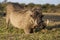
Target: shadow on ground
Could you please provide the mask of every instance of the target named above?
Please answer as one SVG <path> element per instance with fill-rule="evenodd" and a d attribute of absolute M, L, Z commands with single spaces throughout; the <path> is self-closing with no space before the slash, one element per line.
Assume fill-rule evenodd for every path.
<path fill-rule="evenodd" d="M 54 30 L 58 28 L 60 28 L 60 24 L 57 24 L 53 26 L 47 26 L 43 29 L 51 30 L 53 30 L 54 28 Z M 36 29 L 35 32 L 38 32 L 42 30 L 42 29 Z"/>

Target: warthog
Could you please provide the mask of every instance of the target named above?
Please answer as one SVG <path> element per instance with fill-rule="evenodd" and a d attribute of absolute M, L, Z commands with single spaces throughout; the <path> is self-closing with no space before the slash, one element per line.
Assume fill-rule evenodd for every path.
<path fill-rule="evenodd" d="M 32 32 L 34 28 L 37 28 L 42 25 L 42 13 L 38 12 L 39 9 L 35 8 L 34 10 L 33 8 L 33 11 L 29 9 L 26 9 L 17 3 L 8 3 L 6 9 L 7 14 L 6 17 L 6 22 L 8 25 L 10 21 L 12 25 L 17 28 L 23 29 L 26 34 L 28 34 Z"/>

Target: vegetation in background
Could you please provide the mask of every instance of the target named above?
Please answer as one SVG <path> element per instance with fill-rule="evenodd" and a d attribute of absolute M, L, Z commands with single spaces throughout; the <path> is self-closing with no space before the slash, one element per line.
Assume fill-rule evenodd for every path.
<path fill-rule="evenodd" d="M 30 9 L 35 7 L 36 6 L 42 8 L 42 12 L 51 13 L 60 13 L 60 4 L 57 5 L 51 4 L 46 3 L 48 4 L 42 4 L 44 5 L 38 4 L 30 3 L 27 5 L 23 3 L 21 4 L 19 4 L 25 7 L 30 8 Z M 4 12 L 5 10 L 5 8 L 6 4 L 0 3 L 0 12 Z"/>

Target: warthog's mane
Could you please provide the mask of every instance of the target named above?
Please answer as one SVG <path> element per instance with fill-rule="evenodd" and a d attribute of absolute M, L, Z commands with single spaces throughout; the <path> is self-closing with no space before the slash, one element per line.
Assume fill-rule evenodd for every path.
<path fill-rule="evenodd" d="M 9 2 L 8 1 L 7 6 L 10 5 L 13 7 L 14 12 L 20 12 L 25 11 L 27 10 L 23 7 L 25 6 L 23 6 L 18 3 L 13 3 Z"/>
<path fill-rule="evenodd" d="M 40 14 L 41 14 L 40 10 L 41 12 L 41 8 L 39 7 L 35 7 L 31 9 L 27 8 L 24 8 L 26 7 L 18 3 L 16 3 L 8 2 L 7 5 L 12 5 L 14 9 L 14 12 L 25 12 L 29 10 L 33 12 L 37 12 L 36 11 L 40 12 Z"/>
<path fill-rule="evenodd" d="M 7 5 L 14 5 L 12 6 L 16 9 L 23 9 L 24 7 L 18 3 L 16 3 L 8 2 Z"/>

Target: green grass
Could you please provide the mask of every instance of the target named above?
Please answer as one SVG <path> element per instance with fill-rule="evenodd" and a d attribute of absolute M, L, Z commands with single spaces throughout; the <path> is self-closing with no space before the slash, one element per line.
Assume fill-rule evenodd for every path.
<path fill-rule="evenodd" d="M 7 27 L 9 28 L 6 28 L 6 26 L 5 19 L 1 17 L 0 18 L 0 40 L 60 40 L 60 28 L 55 28 L 51 27 L 54 29 L 48 29 L 50 26 L 47 27 L 47 31 L 45 28 L 46 31 L 45 32 L 41 31 L 40 31 L 36 33 L 28 34 L 29 35 L 24 34 L 24 31 L 16 28 L 11 25 Z"/>

